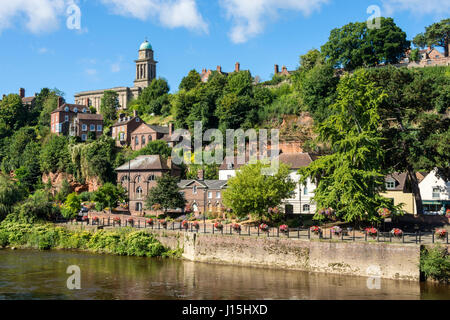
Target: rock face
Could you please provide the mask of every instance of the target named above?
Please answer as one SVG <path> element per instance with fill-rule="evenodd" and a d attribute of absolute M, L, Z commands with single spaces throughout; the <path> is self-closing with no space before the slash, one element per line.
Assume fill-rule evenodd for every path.
<path fill-rule="evenodd" d="M 60 189 L 63 181 L 66 180 L 68 181 L 72 191 L 79 193 L 87 191 L 88 192 L 94 192 L 98 190 L 101 185 L 100 180 L 96 177 L 87 178 L 85 184 L 81 184 L 74 179 L 73 175 L 65 173 L 57 173 L 47 173 L 49 174 L 44 173 L 42 177 L 43 184 L 47 184 L 50 179 L 52 186 L 52 192 L 57 193 Z"/>

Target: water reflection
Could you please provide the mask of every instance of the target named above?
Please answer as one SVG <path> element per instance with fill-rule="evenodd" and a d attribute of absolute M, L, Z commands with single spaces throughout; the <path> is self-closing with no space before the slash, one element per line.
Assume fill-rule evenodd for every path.
<path fill-rule="evenodd" d="M 309 299 L 374 299 L 378 300 L 389 299 L 450 299 L 449 286 L 434 285 L 403 281 L 381 280 L 381 290 L 370 290 L 367 286 L 367 278 L 318 274 L 302 272 L 196 263 L 167 259 L 154 259 L 90 254 L 77 252 L 57 251 L 48 252 L 0 250 L 0 299 L 178 299 L 292 299 L 296 300 Z M 81 269 L 81 290 L 73 291 L 67 289 L 66 282 L 69 276 L 66 272 L 68 265 L 78 265 Z"/>

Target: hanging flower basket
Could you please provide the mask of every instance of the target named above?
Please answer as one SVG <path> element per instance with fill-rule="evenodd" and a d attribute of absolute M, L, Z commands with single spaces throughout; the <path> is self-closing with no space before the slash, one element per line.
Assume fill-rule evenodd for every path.
<path fill-rule="evenodd" d="M 191 205 L 187 204 L 189 205 L 186 205 L 185 210 L 184 210 L 186 214 L 189 214 L 193 212 Z"/>
<path fill-rule="evenodd" d="M 241 225 L 237 224 L 233 224 L 233 225 L 232 227 L 235 232 L 240 232 L 241 230 Z"/>
<path fill-rule="evenodd" d="M 113 220 L 113 222 L 119 224 L 120 226 L 121 222 L 121 219 L 118 217 L 114 217 Z"/>
<path fill-rule="evenodd" d="M 193 223 L 193 227 L 197 230 L 199 230 L 200 226 L 198 222 L 197 221 Z"/>
<path fill-rule="evenodd" d="M 163 219 L 161 220 L 159 220 L 160 225 L 164 226 L 163 227 L 163 228 L 167 228 L 167 221 Z"/>
<path fill-rule="evenodd" d="M 277 207 L 273 208 L 269 208 L 268 211 L 269 214 L 278 214 L 280 213 L 280 209 Z"/>
<path fill-rule="evenodd" d="M 320 234 L 321 230 L 322 229 L 318 226 L 314 226 L 310 228 L 310 231 L 315 234 L 318 235 Z"/>
<path fill-rule="evenodd" d="M 149 219 L 146 221 L 148 225 L 153 225 L 154 223 L 153 219 Z"/>
<path fill-rule="evenodd" d="M 279 228 L 280 232 L 284 233 L 288 233 L 289 231 L 289 227 L 286 225 L 281 225 Z"/>
<path fill-rule="evenodd" d="M 223 229 L 223 225 L 219 222 L 216 222 L 214 225 L 214 227 L 218 230 L 222 230 Z"/>
<path fill-rule="evenodd" d="M 401 229 L 395 228 L 391 230 L 391 234 L 395 237 L 400 237 L 398 238 L 402 237 L 403 233 L 403 231 Z"/>
<path fill-rule="evenodd" d="M 98 223 L 99 222 L 99 218 L 97 217 L 93 217 L 92 220 L 93 223 Z"/>
<path fill-rule="evenodd" d="M 341 227 L 337 226 L 333 226 L 331 229 L 331 233 L 334 235 L 338 236 L 342 234 L 343 231 Z"/>
<path fill-rule="evenodd" d="M 381 218 L 385 219 L 390 217 L 391 215 L 391 211 L 389 209 L 385 208 L 382 208 L 378 210 L 378 213 Z"/>
<path fill-rule="evenodd" d="M 88 221 L 89 220 L 88 216 L 83 216 L 82 219 L 82 221 Z"/>
<path fill-rule="evenodd" d="M 443 239 L 447 236 L 447 232 L 448 233 L 446 229 L 437 229 L 436 231 L 436 235 L 439 239 Z"/>
<path fill-rule="evenodd" d="M 373 238 L 377 237 L 378 231 L 376 228 L 372 227 L 373 228 L 366 228 L 365 231 L 367 235 L 372 237 Z"/>
<path fill-rule="evenodd" d="M 183 229 L 187 230 L 189 228 L 189 224 L 188 221 L 184 220 L 181 225 Z"/>
<path fill-rule="evenodd" d="M 269 230 L 269 226 L 266 224 L 261 224 L 259 227 L 259 229 L 263 232 L 268 232 Z"/>

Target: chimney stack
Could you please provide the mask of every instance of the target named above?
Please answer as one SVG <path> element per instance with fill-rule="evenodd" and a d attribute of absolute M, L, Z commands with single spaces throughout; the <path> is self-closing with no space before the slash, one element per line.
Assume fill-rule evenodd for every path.
<path fill-rule="evenodd" d="M 286 66 L 282 66 L 282 72 L 287 72 L 287 70 Z"/>
<path fill-rule="evenodd" d="M 62 97 L 58 97 L 58 108 L 62 106 Z"/>
<path fill-rule="evenodd" d="M 204 171 L 202 170 L 198 170 L 198 175 L 197 173 L 198 179 L 198 180 L 203 181 L 204 179 Z"/>
<path fill-rule="evenodd" d="M 274 69 L 274 75 L 277 75 L 279 72 L 279 65 L 277 64 L 275 64 Z"/>
<path fill-rule="evenodd" d="M 240 70 L 240 63 L 238 62 L 236 62 L 235 67 L 235 72 L 239 72 Z"/>
<path fill-rule="evenodd" d="M 222 73 L 222 69 L 221 66 L 217 66 L 217 72 Z"/>
<path fill-rule="evenodd" d="M 25 89 L 24 88 L 20 88 L 19 90 L 19 94 L 21 98 L 24 98 L 25 96 Z"/>
<path fill-rule="evenodd" d="M 136 117 L 138 116 L 138 111 L 137 110 L 133 110 L 133 116 Z"/>

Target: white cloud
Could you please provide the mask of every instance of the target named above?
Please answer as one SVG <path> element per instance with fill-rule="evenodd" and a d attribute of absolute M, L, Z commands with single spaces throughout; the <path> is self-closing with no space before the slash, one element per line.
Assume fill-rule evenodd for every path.
<path fill-rule="evenodd" d="M 58 28 L 59 24 L 59 16 L 64 14 L 66 0 L 0 0 L 0 32 L 13 26 L 16 21 L 19 25 L 24 24 L 27 29 L 33 33 L 38 33 L 52 31 Z"/>
<path fill-rule="evenodd" d="M 450 1 L 446 0 L 428 0 L 424 1 L 420 0 L 382 0 L 384 9 L 385 11 L 385 15 L 391 15 L 397 11 L 410 11 L 415 14 L 421 15 L 426 14 L 434 14 L 439 16 L 443 15 L 444 17 L 450 13 Z"/>
<path fill-rule="evenodd" d="M 106 5 L 110 7 L 112 13 L 125 16 L 130 16 L 142 20 L 146 20 L 150 18 L 158 18 L 162 25 L 171 28 L 183 27 L 188 29 L 208 33 L 208 26 L 199 12 L 195 0 L 111 0 L 100 0 Z"/>
<path fill-rule="evenodd" d="M 90 69 L 85 69 L 85 73 L 90 76 L 93 76 L 97 75 L 97 71 L 96 69 L 92 69 L 88 68 Z"/>
<path fill-rule="evenodd" d="M 233 26 L 230 34 L 231 40 L 235 43 L 244 43 L 250 38 L 262 33 L 268 20 L 273 20 L 277 17 L 280 10 L 298 11 L 307 16 L 315 11 L 320 9 L 322 5 L 328 3 L 330 0 L 255 0 L 251 1 L 235 0 L 219 0 L 221 5 L 226 11 L 227 17 L 233 21 Z"/>

